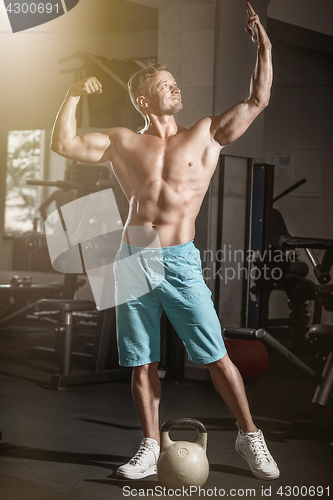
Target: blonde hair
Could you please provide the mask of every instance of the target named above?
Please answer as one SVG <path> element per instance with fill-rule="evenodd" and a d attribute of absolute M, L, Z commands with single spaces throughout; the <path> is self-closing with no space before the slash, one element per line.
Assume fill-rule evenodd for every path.
<path fill-rule="evenodd" d="M 150 84 L 149 80 L 158 73 L 162 71 L 169 71 L 168 67 L 163 65 L 155 64 L 150 66 L 139 71 L 132 75 L 127 84 L 130 98 L 135 108 L 142 114 L 143 114 L 136 100 L 139 96 L 143 95 L 145 96 L 149 95 L 150 88 Z"/>

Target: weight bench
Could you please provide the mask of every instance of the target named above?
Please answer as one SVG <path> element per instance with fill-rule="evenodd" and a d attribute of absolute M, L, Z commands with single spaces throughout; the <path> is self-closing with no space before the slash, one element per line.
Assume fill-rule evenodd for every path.
<path fill-rule="evenodd" d="M 71 375 L 71 361 L 73 333 L 73 312 L 94 310 L 96 306 L 94 301 L 84 300 L 78 300 L 64 299 L 60 300 L 56 299 L 42 299 L 38 301 L 38 309 L 46 311 L 60 311 L 62 314 L 62 320 L 61 324 L 57 329 L 61 336 L 61 346 L 59 366 L 59 373 L 52 375 L 48 387 L 53 388 L 59 388 L 65 384 L 66 378 Z"/>
<path fill-rule="evenodd" d="M 131 369 L 119 366 L 118 362 L 115 333 L 114 328 L 114 317 L 115 313 L 114 308 L 99 311 L 93 352 L 89 371 L 77 373 L 71 373 L 73 329 L 73 313 L 81 311 L 90 311 L 95 310 L 96 306 L 94 301 L 86 300 L 56 299 L 43 299 L 38 302 L 38 308 L 47 311 L 60 311 L 62 314 L 62 321 L 60 325 L 56 327 L 61 339 L 61 345 L 59 365 L 59 373 L 52 375 L 49 382 L 45 387 L 52 389 L 59 389 L 63 387 L 82 384 L 97 383 L 119 380 L 126 380 L 131 378 Z M 107 352 L 110 344 L 112 352 Z"/>

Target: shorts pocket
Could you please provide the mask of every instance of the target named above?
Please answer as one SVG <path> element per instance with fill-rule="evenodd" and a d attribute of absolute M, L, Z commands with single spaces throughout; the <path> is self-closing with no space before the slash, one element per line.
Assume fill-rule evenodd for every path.
<path fill-rule="evenodd" d="M 165 271 L 165 275 L 167 279 L 176 279 L 181 281 L 185 281 L 197 278 L 202 274 L 200 259 L 196 257 L 188 255 L 189 256 L 165 257 L 164 261 Z"/>

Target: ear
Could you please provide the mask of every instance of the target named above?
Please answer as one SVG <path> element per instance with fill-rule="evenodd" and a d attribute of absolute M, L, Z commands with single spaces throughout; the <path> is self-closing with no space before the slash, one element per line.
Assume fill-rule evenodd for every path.
<path fill-rule="evenodd" d="M 140 108 L 147 108 L 149 106 L 149 102 L 147 100 L 145 96 L 138 96 L 136 100 Z"/>

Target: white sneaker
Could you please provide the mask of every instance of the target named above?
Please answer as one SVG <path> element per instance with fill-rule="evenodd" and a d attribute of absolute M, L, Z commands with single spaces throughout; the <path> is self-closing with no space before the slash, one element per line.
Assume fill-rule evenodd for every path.
<path fill-rule="evenodd" d="M 258 430 L 254 433 L 247 434 L 242 431 L 237 424 L 238 428 L 238 433 L 235 446 L 236 451 L 246 460 L 250 467 L 252 472 L 257 478 L 265 480 L 272 480 L 279 477 L 280 473 L 276 463 L 270 453 L 267 447 L 262 431 Z"/>
<path fill-rule="evenodd" d="M 144 438 L 141 442 L 138 451 L 128 463 L 120 466 L 116 472 L 117 476 L 128 479 L 139 479 L 156 473 L 156 465 L 158 457 L 160 452 L 160 448 L 156 440 L 149 438 Z"/>

